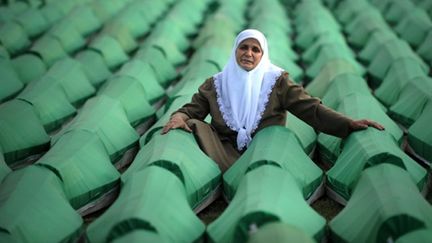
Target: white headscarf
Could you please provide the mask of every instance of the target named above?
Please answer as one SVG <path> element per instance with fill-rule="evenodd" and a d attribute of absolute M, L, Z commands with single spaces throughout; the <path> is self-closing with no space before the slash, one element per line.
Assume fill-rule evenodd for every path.
<path fill-rule="evenodd" d="M 252 134 L 258 126 L 268 102 L 269 97 L 276 80 L 281 74 L 283 70 L 270 62 L 266 37 L 259 31 L 252 29 L 248 29 L 239 33 L 237 37 L 228 62 L 222 71 L 214 76 L 218 104 L 224 120 L 227 126 L 238 133 L 237 138 L 237 145 L 239 151 L 250 144 Z M 259 63 L 253 70 L 249 71 L 244 70 L 236 61 L 236 50 L 239 44 L 244 40 L 249 38 L 256 39 L 260 44 L 263 54 Z"/>

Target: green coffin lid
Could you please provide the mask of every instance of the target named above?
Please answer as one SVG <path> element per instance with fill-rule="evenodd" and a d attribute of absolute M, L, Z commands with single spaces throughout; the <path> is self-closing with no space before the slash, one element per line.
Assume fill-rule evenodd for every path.
<path fill-rule="evenodd" d="M 196 61 L 194 65 L 188 65 L 183 71 L 181 75 L 183 80 L 190 80 L 201 79 L 203 83 L 206 79 L 219 72 L 222 71 L 216 63 L 209 61 L 203 61 L 201 62 L 197 62 Z"/>
<path fill-rule="evenodd" d="M 29 84 L 31 82 L 40 78 L 46 73 L 47 69 L 46 65 L 39 56 L 35 55 L 31 53 L 27 53 L 29 54 L 25 54 L 15 57 L 17 58 L 12 59 L 12 64 L 18 75 L 20 80 L 25 84 Z"/>
<path fill-rule="evenodd" d="M 235 196 L 229 205 L 221 215 L 207 227 L 207 234 L 210 242 L 247 242 L 250 231 L 272 222 L 279 221 L 299 228 L 305 232 L 309 237 L 313 237 L 319 242 L 324 235 L 325 219 L 310 207 L 304 199 L 301 191 L 296 181 L 290 173 L 274 165 L 263 165 L 246 173 L 239 186 Z"/>
<path fill-rule="evenodd" d="M 42 124 L 47 132 L 50 132 L 58 128 L 68 119 L 76 114 L 76 110 L 72 104 L 68 100 L 63 88 L 59 85 L 57 85 L 55 79 L 48 77 L 46 77 L 30 83 L 16 98 L 29 102 L 32 105 Z"/>
<path fill-rule="evenodd" d="M 98 95 L 105 95 L 117 100 L 121 102 L 126 113 L 127 117 L 129 121 L 132 125 L 136 125 L 148 119 L 155 114 L 155 110 L 148 101 L 145 89 L 143 87 L 137 79 L 127 76 L 114 76 L 108 80 L 106 84 L 99 90 Z"/>
<path fill-rule="evenodd" d="M 103 56 L 105 61 L 107 65 L 112 71 L 124 63 L 128 61 L 129 58 L 120 44 L 115 38 L 110 36 L 106 34 L 102 34 L 95 39 L 90 43 L 89 48 L 98 52 Z"/>
<path fill-rule="evenodd" d="M 46 35 L 40 38 L 35 42 L 34 42 L 32 48 L 31 46 L 30 52 L 35 53 L 42 58 L 47 67 L 51 66 L 57 61 L 68 56 L 68 55 L 61 44 L 59 40 L 51 36 Z"/>
<path fill-rule="evenodd" d="M 359 13 L 354 20 L 346 25 L 345 30 L 349 34 L 348 40 L 351 44 L 355 46 L 360 48 L 364 47 L 368 40 L 371 34 L 375 31 L 379 31 L 383 29 L 391 29 L 382 17 L 381 14 L 372 8 L 366 12 Z"/>
<path fill-rule="evenodd" d="M 26 157 L 47 150 L 49 147 L 50 138 L 44 129 L 39 119 L 33 106 L 25 101 L 15 99 L 1 104 L 0 107 L 0 145 L 2 148 L 5 160 L 9 164 Z"/>
<path fill-rule="evenodd" d="M 343 150 L 335 164 L 327 173 L 327 178 L 328 186 L 334 190 L 338 194 L 347 200 L 352 196 L 352 193 L 363 170 L 368 167 L 372 167 L 382 163 L 393 164 L 407 171 L 413 181 L 417 186 L 417 191 L 423 190 L 427 177 L 427 171 L 402 151 L 391 136 L 387 132 L 374 129 L 367 129 L 360 132 L 356 132 L 350 135 L 344 142 Z"/>
<path fill-rule="evenodd" d="M 8 52 L 4 46 L 0 44 L 0 58 L 10 60 L 10 56 Z"/>
<path fill-rule="evenodd" d="M 410 146 L 414 149 L 415 153 L 422 157 L 428 161 L 432 161 L 432 133 L 430 128 L 430 124 L 432 116 L 432 102 L 430 99 L 424 108 L 422 113 L 417 119 L 410 127 L 408 130 L 408 142 Z"/>
<path fill-rule="evenodd" d="M 426 63 L 416 54 L 414 52 L 406 42 L 400 39 L 395 39 L 397 40 L 392 40 L 380 46 L 380 50 L 379 51 L 371 62 L 368 67 L 368 72 L 374 77 L 381 80 L 385 77 L 392 63 L 397 60 L 403 58 L 408 58 L 406 57 L 412 58 L 418 61 L 425 73 L 428 73 L 430 69 Z"/>
<path fill-rule="evenodd" d="M 77 209 L 87 203 L 96 199 L 106 192 L 114 187 L 120 176 L 119 172 L 116 169 L 111 163 L 109 156 L 102 142 L 97 135 L 86 131 L 72 131 L 62 135 L 52 148 L 37 161 L 37 165 L 45 166 L 54 171 L 60 178 L 62 182 L 63 189 L 67 198 L 73 207 Z"/>
<path fill-rule="evenodd" d="M 82 67 L 82 64 L 76 60 L 71 58 L 65 58 L 56 62 L 41 79 L 50 78 L 54 81 L 54 83 L 59 85 L 63 88 L 68 99 L 71 103 L 78 106 L 95 93 L 95 89 L 87 77 Z"/>
<path fill-rule="evenodd" d="M 63 18 L 64 18 L 65 14 L 62 9 L 57 5 L 51 3 L 53 2 L 45 4 L 40 8 L 40 10 L 44 17 L 47 21 L 48 22 L 48 26 L 52 26 Z"/>
<path fill-rule="evenodd" d="M 68 15 L 67 20 L 68 21 L 72 23 L 82 36 L 87 36 L 95 32 L 102 27 L 101 21 L 97 18 L 92 8 L 85 5 L 80 5 L 82 6 L 78 6 Z"/>
<path fill-rule="evenodd" d="M 2 149 L 0 146 L 0 184 L 1 184 L 4 178 L 12 171 L 8 166 L 4 158 Z"/>
<path fill-rule="evenodd" d="M 164 21 L 160 22 L 154 27 L 150 36 L 146 41 L 150 41 L 150 43 L 154 39 L 158 40 L 159 39 L 165 39 L 169 40 L 177 47 L 179 51 L 183 52 L 187 50 L 189 48 L 190 44 L 190 43 L 186 36 L 177 25 L 175 22 L 170 22 L 173 21 L 168 19 Z M 153 43 L 158 43 L 156 42 L 153 41 Z M 161 48 L 163 48 L 162 45 Z"/>
<path fill-rule="evenodd" d="M 194 79 L 181 79 L 176 85 L 173 89 L 172 88 L 168 94 L 168 97 L 173 100 L 174 99 L 179 96 L 186 96 L 190 97 L 198 91 L 198 89 L 203 83 L 204 82 L 202 78 L 198 78 Z"/>
<path fill-rule="evenodd" d="M 25 31 L 29 37 L 35 37 L 41 34 L 49 28 L 49 24 L 47 20 L 45 18 L 40 10 L 35 8 L 29 8 L 29 9 L 22 13 L 16 17 L 15 16 L 15 21 L 22 25 Z"/>
<path fill-rule="evenodd" d="M 287 112 L 287 121 L 285 127 L 291 130 L 296 136 L 305 153 L 309 155 L 311 154 L 315 146 L 317 135 L 314 129 L 306 123 L 289 112 Z"/>
<path fill-rule="evenodd" d="M 78 114 L 69 125 L 65 127 L 53 137 L 52 146 L 56 143 L 62 135 L 75 130 L 84 130 L 98 135 L 104 144 L 112 161 L 114 161 L 127 150 L 135 145 L 139 138 L 138 134 L 130 125 L 120 101 L 108 97 L 104 95 L 92 98 L 87 101 Z"/>
<path fill-rule="evenodd" d="M 320 52 L 322 49 L 332 45 L 337 45 L 344 49 L 342 50 L 347 53 L 354 57 L 355 56 L 351 49 L 349 49 L 344 38 L 342 34 L 330 33 L 330 32 L 322 35 L 318 37 L 316 41 L 310 46 L 306 49 L 304 53 L 302 53 L 302 58 L 305 62 L 309 63 L 313 63 L 315 59 L 319 57 Z"/>
<path fill-rule="evenodd" d="M 107 23 L 105 22 L 112 18 L 121 10 L 125 3 L 125 1 L 114 1 L 114 2 L 102 0 L 95 0 L 90 3 L 90 5 L 95 14 L 102 24 Z"/>
<path fill-rule="evenodd" d="M 405 40 L 414 47 L 418 47 L 424 40 L 427 34 L 432 28 L 432 24 L 431 17 L 427 14 L 425 10 L 417 8 L 412 11 L 408 11 L 407 14 L 402 17 L 402 19 L 398 19 L 398 24 L 395 28 L 395 31 L 399 34 L 401 38 Z"/>
<path fill-rule="evenodd" d="M 154 103 L 165 95 L 164 89 L 162 87 L 158 82 L 157 78 L 153 70 L 149 64 L 142 61 L 138 59 L 133 59 L 123 65 L 121 69 L 118 73 L 119 76 L 128 76 L 134 78 L 140 82 L 144 89 L 146 93 L 147 98 L 150 103 Z"/>
<path fill-rule="evenodd" d="M 373 31 L 368 40 L 362 49 L 358 54 L 359 59 L 368 63 L 370 63 L 374 58 L 379 51 L 382 45 L 392 40 L 394 40 L 398 38 L 393 31 L 392 31 L 388 29 L 379 29 L 375 31 Z"/>
<path fill-rule="evenodd" d="M 118 23 L 122 25 L 127 28 L 127 29 L 130 33 L 135 39 L 139 37 L 143 36 L 149 32 L 150 30 L 150 24 L 148 20 L 145 15 L 135 8 L 128 7 L 126 8 L 121 10 L 115 17 L 112 21 L 108 22 L 108 24 L 114 23 Z"/>
<path fill-rule="evenodd" d="M 416 52 L 424 59 L 428 61 L 430 62 L 428 63 L 432 63 L 432 30 L 430 30 L 422 43 L 421 43 Z"/>
<path fill-rule="evenodd" d="M 149 41 L 145 41 L 141 48 L 147 48 L 151 46 L 160 49 L 168 60 L 173 66 L 177 66 L 186 62 L 187 60 L 186 56 L 183 54 L 175 44 L 175 42 L 165 38 L 166 37 L 160 37 L 156 38 L 157 37 L 147 40 Z"/>
<path fill-rule="evenodd" d="M 419 63 L 415 59 L 411 58 L 402 58 L 393 62 L 390 67 L 387 73 L 380 86 L 374 91 L 374 95 L 384 104 L 387 106 L 390 106 L 397 102 L 404 87 L 408 83 L 410 83 L 410 80 L 414 80 L 419 77 L 423 77 L 427 75 L 424 71 Z"/>
<path fill-rule="evenodd" d="M 413 2 L 409 1 L 403 1 L 397 0 L 399 1 L 391 1 L 383 13 L 384 18 L 391 24 L 400 22 L 405 16 L 409 15 L 410 12 L 415 12 L 416 8 L 415 4 Z"/>
<path fill-rule="evenodd" d="M 430 228 L 426 228 L 428 229 L 423 229 L 415 230 L 405 234 L 397 239 L 395 242 L 396 243 L 410 243 L 414 242 L 419 243 L 429 243 L 432 238 L 432 229 Z"/>
<path fill-rule="evenodd" d="M 158 166 L 151 166 L 143 170 L 133 173 L 123 184 L 119 196 L 104 214 L 89 225 L 87 232 L 90 242 L 109 242 L 121 237 L 132 232 L 145 230 L 158 234 L 163 241 L 184 243 L 195 242 L 201 238 L 205 230 L 205 226 L 193 212 L 188 204 L 182 182 L 174 174 L 167 170 Z"/>
<path fill-rule="evenodd" d="M 164 135 L 156 132 L 150 142 L 140 149 L 140 150 L 132 164 L 126 172 L 122 175 L 122 180 L 128 180 L 131 175 L 150 166 L 157 166 L 162 167 L 170 171 L 177 176 L 184 184 L 188 201 L 193 209 L 197 208 L 202 202 L 210 196 L 220 184 L 221 173 L 216 163 L 206 155 L 202 151 L 198 145 L 193 135 L 184 131 L 178 130 L 174 130 Z"/>
<path fill-rule="evenodd" d="M 426 104 L 432 102 L 432 78 L 425 76 L 416 77 L 408 81 L 401 91 L 398 101 L 391 106 L 389 110 L 389 115 L 403 125 L 407 127 L 411 126 L 424 111 L 423 110 Z"/>
<path fill-rule="evenodd" d="M 338 75 L 346 73 L 350 73 L 359 75 L 358 71 L 352 63 L 344 59 L 337 59 L 326 63 L 321 69 L 318 75 L 307 85 L 306 90 L 310 95 L 317 97 L 323 97 L 332 81 Z"/>
<path fill-rule="evenodd" d="M 21 81 L 10 60 L 0 58 L 0 74 L 1 72 L 0 81 L 1 85 L 0 94 L 0 101 L 7 100 L 11 98 L 16 95 L 19 91 L 23 89 L 24 85 L 22 81 Z"/>
<path fill-rule="evenodd" d="M 278 167 L 290 173 L 302 192 L 304 199 L 309 198 L 322 182 L 323 177 L 323 173 L 319 167 L 315 165 L 311 159 L 307 156 L 294 133 L 287 129 L 281 126 L 273 126 L 264 129 L 257 133 L 246 151 L 228 170 L 223 176 L 224 182 L 224 195 L 228 200 L 232 200 L 236 193 L 238 187 L 245 175 L 256 168 L 267 164 Z"/>
<path fill-rule="evenodd" d="M 328 26 L 326 22 L 322 21 L 317 21 L 312 24 L 309 24 L 309 26 L 305 26 L 306 29 L 307 27 L 307 31 L 301 32 L 297 38 L 295 42 L 297 46 L 298 46 L 303 50 L 304 50 L 311 46 L 319 36 L 328 34 L 335 35 L 340 34 L 339 30 L 333 28 Z"/>
<path fill-rule="evenodd" d="M 73 241 L 78 239 L 72 237 L 81 230 L 83 222 L 81 217 L 71 206 L 67 200 L 62 188 L 61 181 L 53 172 L 48 169 L 37 166 L 29 166 L 27 167 L 10 173 L 4 180 L 0 189 L 0 220 L 0 231 L 5 232 L 9 232 L 11 237 L 18 242 L 58 242 L 70 240 Z"/>
<path fill-rule="evenodd" d="M 272 58 L 271 60 L 273 64 L 274 64 L 282 68 L 288 72 L 290 77 L 292 81 L 298 84 L 299 82 L 300 84 L 303 79 L 304 75 L 303 69 L 299 66 L 293 61 L 292 61 L 288 58 L 279 58 L 281 59 L 276 58 Z"/>
<path fill-rule="evenodd" d="M 332 242 L 382 242 L 393 241 L 404 235 L 419 229 L 428 228 L 432 227 L 432 209 L 430 205 L 422 196 L 417 189 L 409 173 L 396 166 L 388 164 L 382 164 L 366 169 L 362 174 L 350 200 L 346 206 L 330 223 L 330 238 Z M 421 241 L 409 241 L 412 242 L 423 242 Z"/>
<path fill-rule="evenodd" d="M 71 54 L 82 48 L 83 48 L 86 43 L 85 39 L 83 37 L 79 31 L 73 23 L 68 21 L 69 20 L 65 20 L 58 23 L 45 34 L 45 35 L 52 36 L 57 39 L 58 39 L 62 46 L 65 51 L 69 54 Z"/>
<path fill-rule="evenodd" d="M 115 38 L 121 46 L 123 50 L 127 53 L 129 53 L 133 51 L 137 48 L 138 48 L 138 44 L 135 40 L 130 31 L 126 26 L 125 24 L 118 22 L 114 22 L 104 26 L 106 27 L 101 32 Z"/>
<path fill-rule="evenodd" d="M 275 243 L 298 242 L 307 243 L 312 243 L 317 242 L 302 230 L 294 226 L 287 224 L 279 222 L 273 223 L 267 223 L 256 232 L 251 234 L 250 239 L 246 242 L 251 243 L 266 243 L 270 242 Z"/>
<path fill-rule="evenodd" d="M 318 75 L 324 66 L 328 63 L 334 60 L 339 60 L 341 59 L 351 63 L 355 68 L 360 75 L 364 75 L 365 71 L 364 67 L 356 61 L 351 51 L 347 46 L 338 44 L 325 44 L 321 49 L 317 57 L 311 65 L 307 68 L 306 72 L 307 76 L 314 78 Z"/>
<path fill-rule="evenodd" d="M 177 73 L 174 67 L 168 60 L 161 49 L 153 47 L 146 47 L 139 49 L 134 57 L 146 63 L 149 63 L 153 70 L 156 76 L 158 81 L 163 87 L 167 87 L 171 82 L 171 81 L 177 77 Z"/>
<path fill-rule="evenodd" d="M 342 25 L 345 25 L 350 22 L 360 13 L 364 11 L 369 11 L 373 6 L 367 1 L 349 0 L 345 0 L 347 1 L 340 1 L 337 6 L 336 9 L 334 9 L 333 13 L 337 19 L 337 20 L 341 22 Z"/>
<path fill-rule="evenodd" d="M 146 230 L 144 229 L 140 230 L 139 229 L 135 230 L 130 233 L 128 233 L 117 238 L 112 241 L 114 243 L 122 243 L 141 242 L 153 242 L 164 243 L 168 242 L 155 232 Z"/>
<path fill-rule="evenodd" d="M 31 44 L 25 31 L 23 27 L 19 24 L 15 22 L 9 21 L 1 26 L 0 29 L 0 42 L 8 51 L 11 55 L 14 55 L 25 50 Z"/>
<path fill-rule="evenodd" d="M 76 55 L 75 59 L 81 63 L 81 66 L 87 77 L 94 87 L 98 87 L 104 83 L 109 76 L 111 76 L 111 72 L 108 67 L 103 57 L 99 52 L 92 50 L 84 50 Z"/>

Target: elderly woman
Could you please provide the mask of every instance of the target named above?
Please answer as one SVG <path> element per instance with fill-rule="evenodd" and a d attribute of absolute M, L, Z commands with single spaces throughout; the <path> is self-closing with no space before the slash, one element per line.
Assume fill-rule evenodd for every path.
<path fill-rule="evenodd" d="M 192 101 L 173 113 L 170 120 L 163 128 L 162 134 L 166 133 L 171 129 L 181 128 L 189 132 L 193 132 L 202 150 L 219 165 L 220 169 L 224 172 L 233 164 L 249 145 L 254 135 L 263 128 L 273 125 L 286 125 L 287 110 L 319 131 L 332 135 L 344 138 L 354 131 L 366 128 L 370 126 L 383 130 L 382 126 L 375 122 L 367 120 L 353 120 L 322 105 L 319 99 L 309 96 L 301 86 L 293 83 L 289 78 L 289 74 L 282 69 L 272 64 L 269 58 L 267 40 L 261 32 L 251 29 L 247 29 L 238 34 L 229 60 L 222 72 L 216 74 L 205 81 L 199 88 L 198 92 L 192 96 Z M 209 113 L 212 119 L 210 124 L 202 122 Z"/>

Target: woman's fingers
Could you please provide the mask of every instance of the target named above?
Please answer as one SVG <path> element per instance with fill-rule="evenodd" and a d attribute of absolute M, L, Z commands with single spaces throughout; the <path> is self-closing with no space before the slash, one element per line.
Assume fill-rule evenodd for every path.
<path fill-rule="evenodd" d="M 362 120 L 353 121 L 352 125 L 352 129 L 355 130 L 360 130 L 368 128 L 370 126 L 375 128 L 379 130 L 383 130 L 386 128 L 380 124 L 376 122 L 364 119 Z"/>
<path fill-rule="evenodd" d="M 188 125 L 183 121 L 174 120 L 170 120 L 163 128 L 161 134 L 165 134 L 169 132 L 169 130 L 175 129 L 179 128 L 184 130 L 188 132 L 192 132 L 192 131 Z"/>

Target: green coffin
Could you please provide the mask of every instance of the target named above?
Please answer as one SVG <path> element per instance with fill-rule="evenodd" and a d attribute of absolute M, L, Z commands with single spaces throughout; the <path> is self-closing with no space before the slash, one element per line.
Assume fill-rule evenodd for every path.
<path fill-rule="evenodd" d="M 431 228 L 432 224 L 432 209 L 430 205 L 422 196 L 419 192 L 409 173 L 396 166 L 388 164 L 381 164 L 367 169 L 362 174 L 350 200 L 347 205 L 330 223 L 330 234 L 332 242 L 383 242 L 394 241 L 398 238 L 422 228 Z M 408 242 L 423 242 L 414 240 Z M 419 239 L 415 237 L 412 239 Z"/>
<path fill-rule="evenodd" d="M 16 57 L 17 58 L 12 59 L 12 64 L 19 78 L 24 84 L 28 84 L 31 82 L 40 78 L 46 73 L 47 69 L 46 65 L 41 58 L 36 55 L 32 54 L 25 54 L 21 55 Z"/>
<path fill-rule="evenodd" d="M 23 82 L 21 81 L 10 60 L 1 58 L 0 61 L 0 74 L 1 72 L 0 80 L 1 84 L 0 93 L 0 101 L 8 100 L 9 99 L 16 95 L 24 86 Z"/>
<path fill-rule="evenodd" d="M 60 137 L 53 147 L 37 161 L 37 165 L 45 166 L 56 173 L 60 178 L 62 182 L 63 189 L 67 198 L 73 207 L 77 209 L 90 202 L 98 198 L 104 193 L 113 188 L 119 180 L 120 174 L 111 163 L 109 156 L 102 142 L 97 135 L 86 131 L 78 131 L 69 132 Z"/>
<path fill-rule="evenodd" d="M 155 233 L 160 237 L 154 236 L 152 238 L 161 239 L 166 242 L 182 242 L 186 243 L 198 241 L 202 236 L 206 227 L 193 212 L 190 207 L 186 198 L 185 191 L 182 182 L 171 172 L 158 166 L 151 166 L 143 170 L 136 172 L 127 179 L 122 186 L 120 194 L 117 199 L 104 214 L 88 226 L 87 233 L 90 242 L 110 242 L 133 232 L 144 230 Z"/>
<path fill-rule="evenodd" d="M 114 70 L 129 60 L 129 58 L 118 41 L 113 37 L 106 34 L 102 34 L 95 39 L 93 39 L 89 46 L 89 49 L 94 50 L 100 53 L 103 57 L 106 63 L 110 70 Z"/>
<path fill-rule="evenodd" d="M 415 153 L 422 157 L 428 161 L 432 161 L 432 129 L 430 129 L 430 124 L 432 116 L 432 100 L 429 100 L 424 109 L 422 113 L 413 124 L 409 127 L 408 132 L 408 142 L 412 149 L 414 149 Z"/>
<path fill-rule="evenodd" d="M 81 52 L 76 55 L 75 59 L 81 63 L 82 68 L 85 73 L 87 77 L 94 87 L 98 87 L 105 82 L 108 77 L 112 75 L 103 57 L 99 52 L 92 50 L 86 50 Z"/>
<path fill-rule="evenodd" d="M 269 223 L 260 228 L 257 232 L 251 234 L 250 239 L 246 242 L 251 243 L 270 243 L 268 242 L 276 243 L 297 242 L 308 243 L 312 243 L 317 242 L 313 239 L 302 230 L 296 227 L 283 223 L 278 222 L 276 223 Z"/>

